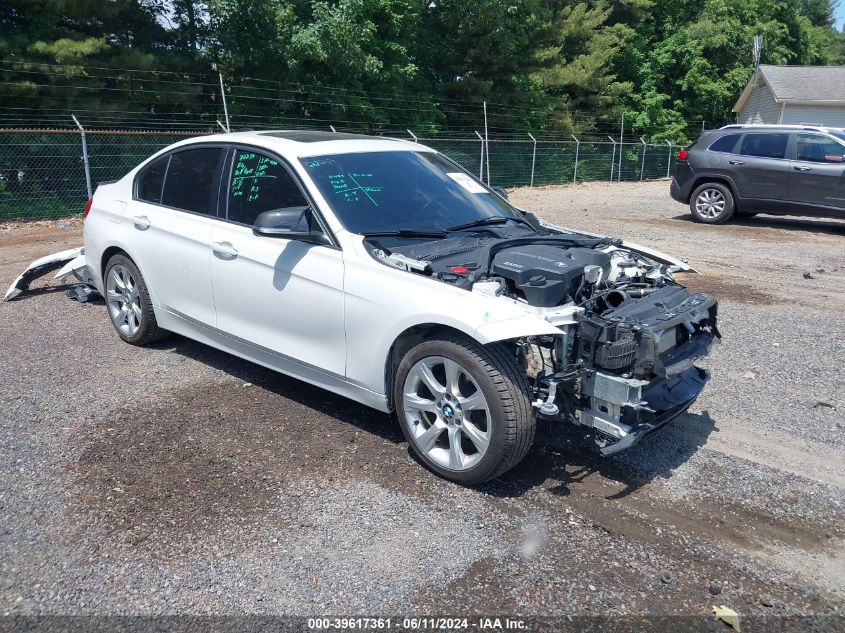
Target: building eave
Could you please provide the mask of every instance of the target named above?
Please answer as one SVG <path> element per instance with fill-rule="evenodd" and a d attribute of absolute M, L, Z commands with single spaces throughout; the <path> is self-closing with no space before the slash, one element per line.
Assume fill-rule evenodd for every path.
<path fill-rule="evenodd" d="M 745 105 L 745 104 L 750 97 L 752 92 L 759 84 L 759 80 L 762 79 L 763 83 L 766 83 L 762 71 L 758 69 L 754 73 L 746 85 L 746 86 L 733 107 L 731 112 L 739 113 Z"/>
<path fill-rule="evenodd" d="M 786 99 L 782 100 L 776 100 L 780 103 L 788 105 L 814 106 L 827 107 L 845 107 L 845 101 L 839 100 L 791 100 Z"/>

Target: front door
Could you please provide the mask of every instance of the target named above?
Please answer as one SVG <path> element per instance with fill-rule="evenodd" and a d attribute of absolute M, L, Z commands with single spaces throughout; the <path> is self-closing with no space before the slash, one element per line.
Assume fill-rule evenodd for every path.
<path fill-rule="evenodd" d="M 156 306 L 181 317 L 213 327 L 215 319 L 209 263 L 210 257 L 209 245 L 213 228 L 218 222 L 217 214 L 219 179 L 226 150 L 219 147 L 198 147 L 173 152 L 152 163 L 139 176 L 135 195 L 126 214 L 133 226 L 132 245 L 136 262 L 145 278 Z"/>
<path fill-rule="evenodd" d="M 796 202 L 809 205 L 845 209 L 845 147 L 832 139 L 820 134 L 810 133 L 798 133 L 796 137 L 796 160 L 790 162 L 792 167 L 789 184 L 790 198 Z"/>
<path fill-rule="evenodd" d="M 286 166 L 277 158 L 249 149 L 237 149 L 225 193 L 227 201 L 227 220 L 214 228 L 211 237 L 211 271 L 218 329 L 224 333 L 301 363 L 341 376 L 345 374 L 346 345 L 344 328 L 343 265 L 342 251 L 334 247 L 254 235 L 251 227 L 260 212 L 281 208 L 310 205 Z"/>

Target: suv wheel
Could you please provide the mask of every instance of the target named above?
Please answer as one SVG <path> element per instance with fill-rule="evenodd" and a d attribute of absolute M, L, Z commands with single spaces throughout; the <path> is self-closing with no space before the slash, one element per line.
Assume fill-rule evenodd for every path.
<path fill-rule="evenodd" d="M 719 183 L 705 183 L 693 191 L 690 200 L 690 207 L 694 220 L 709 224 L 720 224 L 728 221 L 735 211 L 735 205 L 733 196 L 729 188 Z"/>
<path fill-rule="evenodd" d="M 422 342 L 409 350 L 398 367 L 394 389 L 394 400 L 401 428 L 412 449 L 426 466 L 440 476 L 460 484 L 475 485 L 494 479 L 515 466 L 523 459 L 533 442 L 535 426 L 526 377 L 511 350 L 502 344 L 483 346 L 459 336 Z"/>
<path fill-rule="evenodd" d="M 112 257 L 107 263 L 104 278 L 107 309 L 112 323 L 121 339 L 130 344 L 142 346 L 166 337 L 168 332 L 158 327 L 151 300 L 144 279 L 134 262 L 125 255 L 119 254 Z"/>

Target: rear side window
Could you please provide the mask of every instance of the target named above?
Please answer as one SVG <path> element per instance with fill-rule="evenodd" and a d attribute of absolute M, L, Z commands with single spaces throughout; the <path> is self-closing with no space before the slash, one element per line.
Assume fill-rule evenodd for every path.
<path fill-rule="evenodd" d="M 746 134 L 742 141 L 740 151 L 741 155 L 771 158 L 784 158 L 785 156 L 788 138 L 788 134 L 778 133 L 754 133 L 752 134 Z"/>
<path fill-rule="evenodd" d="M 137 192 L 137 199 L 156 204 L 161 204 L 162 191 L 168 163 L 170 156 L 166 156 L 153 162 L 146 168 L 138 179 Z"/>
<path fill-rule="evenodd" d="M 797 139 L 797 159 L 801 161 L 810 162 L 843 163 L 843 154 L 845 154 L 845 148 L 838 143 L 830 139 L 820 135 L 810 134 L 798 134 Z"/>
<path fill-rule="evenodd" d="M 162 204 L 179 209 L 213 216 L 217 216 L 217 200 L 219 176 L 224 150 L 220 148 L 195 148 L 176 152 L 171 154 L 162 196 Z"/>
<path fill-rule="evenodd" d="M 738 140 L 740 136 L 739 134 L 729 134 L 719 138 L 708 147 L 709 151 L 730 153 L 734 152 Z"/>
<path fill-rule="evenodd" d="M 238 150 L 235 155 L 231 179 L 229 183 L 227 219 L 244 224 L 252 225 L 259 214 L 266 211 L 290 207 L 307 206 L 307 202 L 298 185 L 285 167 L 272 157 L 249 150 Z"/>

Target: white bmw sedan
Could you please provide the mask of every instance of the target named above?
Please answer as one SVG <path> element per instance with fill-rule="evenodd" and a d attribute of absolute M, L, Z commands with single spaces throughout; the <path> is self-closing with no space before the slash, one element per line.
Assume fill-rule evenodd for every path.
<path fill-rule="evenodd" d="M 604 456 L 632 447 L 641 437 L 683 413 L 700 393 L 709 375 L 694 364 L 718 337 L 715 299 L 689 291 L 673 279 L 673 272 L 690 269 L 680 261 L 647 248 L 548 225 L 509 204 L 503 191 L 490 189 L 440 153 L 412 142 L 345 134 L 297 131 L 224 134 L 187 140 L 160 151 L 116 182 L 99 186 L 88 208 L 84 231 L 86 263 L 118 335 L 129 344 L 143 345 L 175 332 L 358 401 L 380 411 L 395 412 L 407 440 L 422 462 L 439 475 L 464 484 L 484 483 L 516 465 L 530 450 L 537 418 L 574 425 L 591 435 Z"/>

